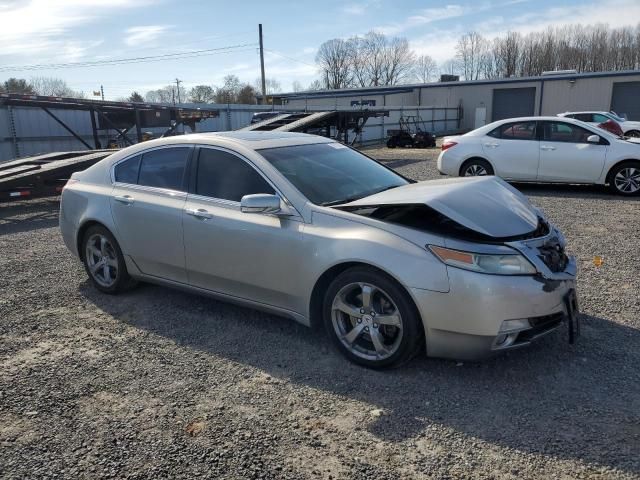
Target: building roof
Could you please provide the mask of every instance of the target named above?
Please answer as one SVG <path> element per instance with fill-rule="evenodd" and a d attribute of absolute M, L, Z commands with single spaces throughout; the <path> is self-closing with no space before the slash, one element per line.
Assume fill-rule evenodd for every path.
<path fill-rule="evenodd" d="M 330 97 L 339 97 L 407 93 L 416 89 L 446 87 L 457 86 L 465 86 L 495 84 L 503 84 L 542 81 L 546 82 L 551 81 L 606 77 L 615 77 L 636 75 L 640 75 L 640 70 L 629 70 L 625 71 L 594 72 L 576 73 L 566 73 L 526 77 L 491 79 L 464 81 L 421 83 L 374 87 L 340 89 L 294 92 L 269 95 L 270 97 L 291 99 L 296 98 L 302 99 L 307 98 Z"/>

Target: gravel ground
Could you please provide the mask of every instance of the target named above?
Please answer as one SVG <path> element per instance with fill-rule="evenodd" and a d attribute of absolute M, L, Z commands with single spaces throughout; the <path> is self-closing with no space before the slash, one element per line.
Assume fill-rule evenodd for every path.
<path fill-rule="evenodd" d="M 579 258 L 583 337 L 572 347 L 560 331 L 530 348 L 476 364 L 419 358 L 401 369 L 376 373 L 353 365 L 334 352 L 325 336 L 277 317 L 148 284 L 118 297 L 103 296 L 90 287 L 81 265 L 65 250 L 57 228 L 57 198 L 0 205 L 0 478 L 345 478 L 354 479 L 441 478 L 640 478 L 640 265 L 638 200 L 622 199 L 591 187 L 518 186 L 566 233 L 572 253 Z M 435 151 L 371 149 L 367 151 L 411 178 L 436 179 Z M 594 254 L 605 258 L 600 269 L 592 264 Z"/>

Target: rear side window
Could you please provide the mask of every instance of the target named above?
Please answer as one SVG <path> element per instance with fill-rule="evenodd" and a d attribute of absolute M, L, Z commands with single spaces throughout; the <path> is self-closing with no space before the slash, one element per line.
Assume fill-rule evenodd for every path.
<path fill-rule="evenodd" d="M 206 148 L 200 150 L 196 180 L 196 193 L 203 196 L 239 202 L 244 195 L 255 194 L 275 194 L 274 190 L 254 168 L 237 156 L 223 151 Z"/>
<path fill-rule="evenodd" d="M 190 151 L 190 147 L 173 147 L 155 150 L 145 153 L 142 156 L 138 180 L 138 184 L 153 187 L 184 191 L 184 179 L 185 171 Z"/>
<path fill-rule="evenodd" d="M 586 122 L 592 122 L 593 120 L 593 115 L 589 113 L 583 113 L 579 114 L 575 114 L 567 117 L 572 118 Z"/>
<path fill-rule="evenodd" d="M 610 120 L 607 116 L 600 114 L 593 114 L 593 121 L 597 123 L 603 123 L 608 121 L 609 120 Z"/>
<path fill-rule="evenodd" d="M 528 122 L 522 122 L 508 123 L 500 126 L 489 133 L 489 136 L 511 140 L 536 140 L 536 121 L 530 121 Z"/>
<path fill-rule="evenodd" d="M 140 155 L 136 155 L 136 156 L 126 160 L 117 164 L 114 171 L 116 183 L 117 182 L 132 184 L 137 184 L 138 180 L 138 176 L 141 157 Z"/>

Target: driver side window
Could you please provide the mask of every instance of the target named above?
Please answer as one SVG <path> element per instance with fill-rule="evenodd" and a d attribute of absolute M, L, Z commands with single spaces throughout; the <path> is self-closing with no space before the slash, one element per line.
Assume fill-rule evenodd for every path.
<path fill-rule="evenodd" d="M 274 190 L 256 170 L 241 158 L 225 151 L 209 148 L 201 148 L 198 160 L 195 189 L 196 194 L 208 197 L 239 202 L 244 195 L 255 194 L 275 194 Z"/>

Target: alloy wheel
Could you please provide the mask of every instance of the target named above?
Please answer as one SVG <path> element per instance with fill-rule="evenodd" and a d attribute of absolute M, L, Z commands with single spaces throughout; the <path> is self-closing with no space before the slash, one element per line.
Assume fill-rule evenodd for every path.
<path fill-rule="evenodd" d="M 118 268 L 117 255 L 115 249 L 107 237 L 101 234 L 97 233 L 90 236 L 86 244 L 85 256 L 89 272 L 95 281 L 103 287 L 111 287 L 116 281 L 118 273 Z"/>
<path fill-rule="evenodd" d="M 633 167 L 626 167 L 617 172 L 614 178 L 614 183 L 617 189 L 622 193 L 631 194 L 638 192 L 640 189 L 640 169 Z"/>
<path fill-rule="evenodd" d="M 488 175 L 486 168 L 481 165 L 477 164 L 471 164 L 465 169 L 464 176 L 483 176 Z"/>
<path fill-rule="evenodd" d="M 351 352 L 358 357 L 368 360 L 383 360 L 388 358 L 398 351 L 403 335 L 403 323 L 399 309 L 388 294 L 373 284 L 367 283 L 349 283 L 339 290 L 332 303 L 331 315 L 333 327 L 341 343 Z"/>

